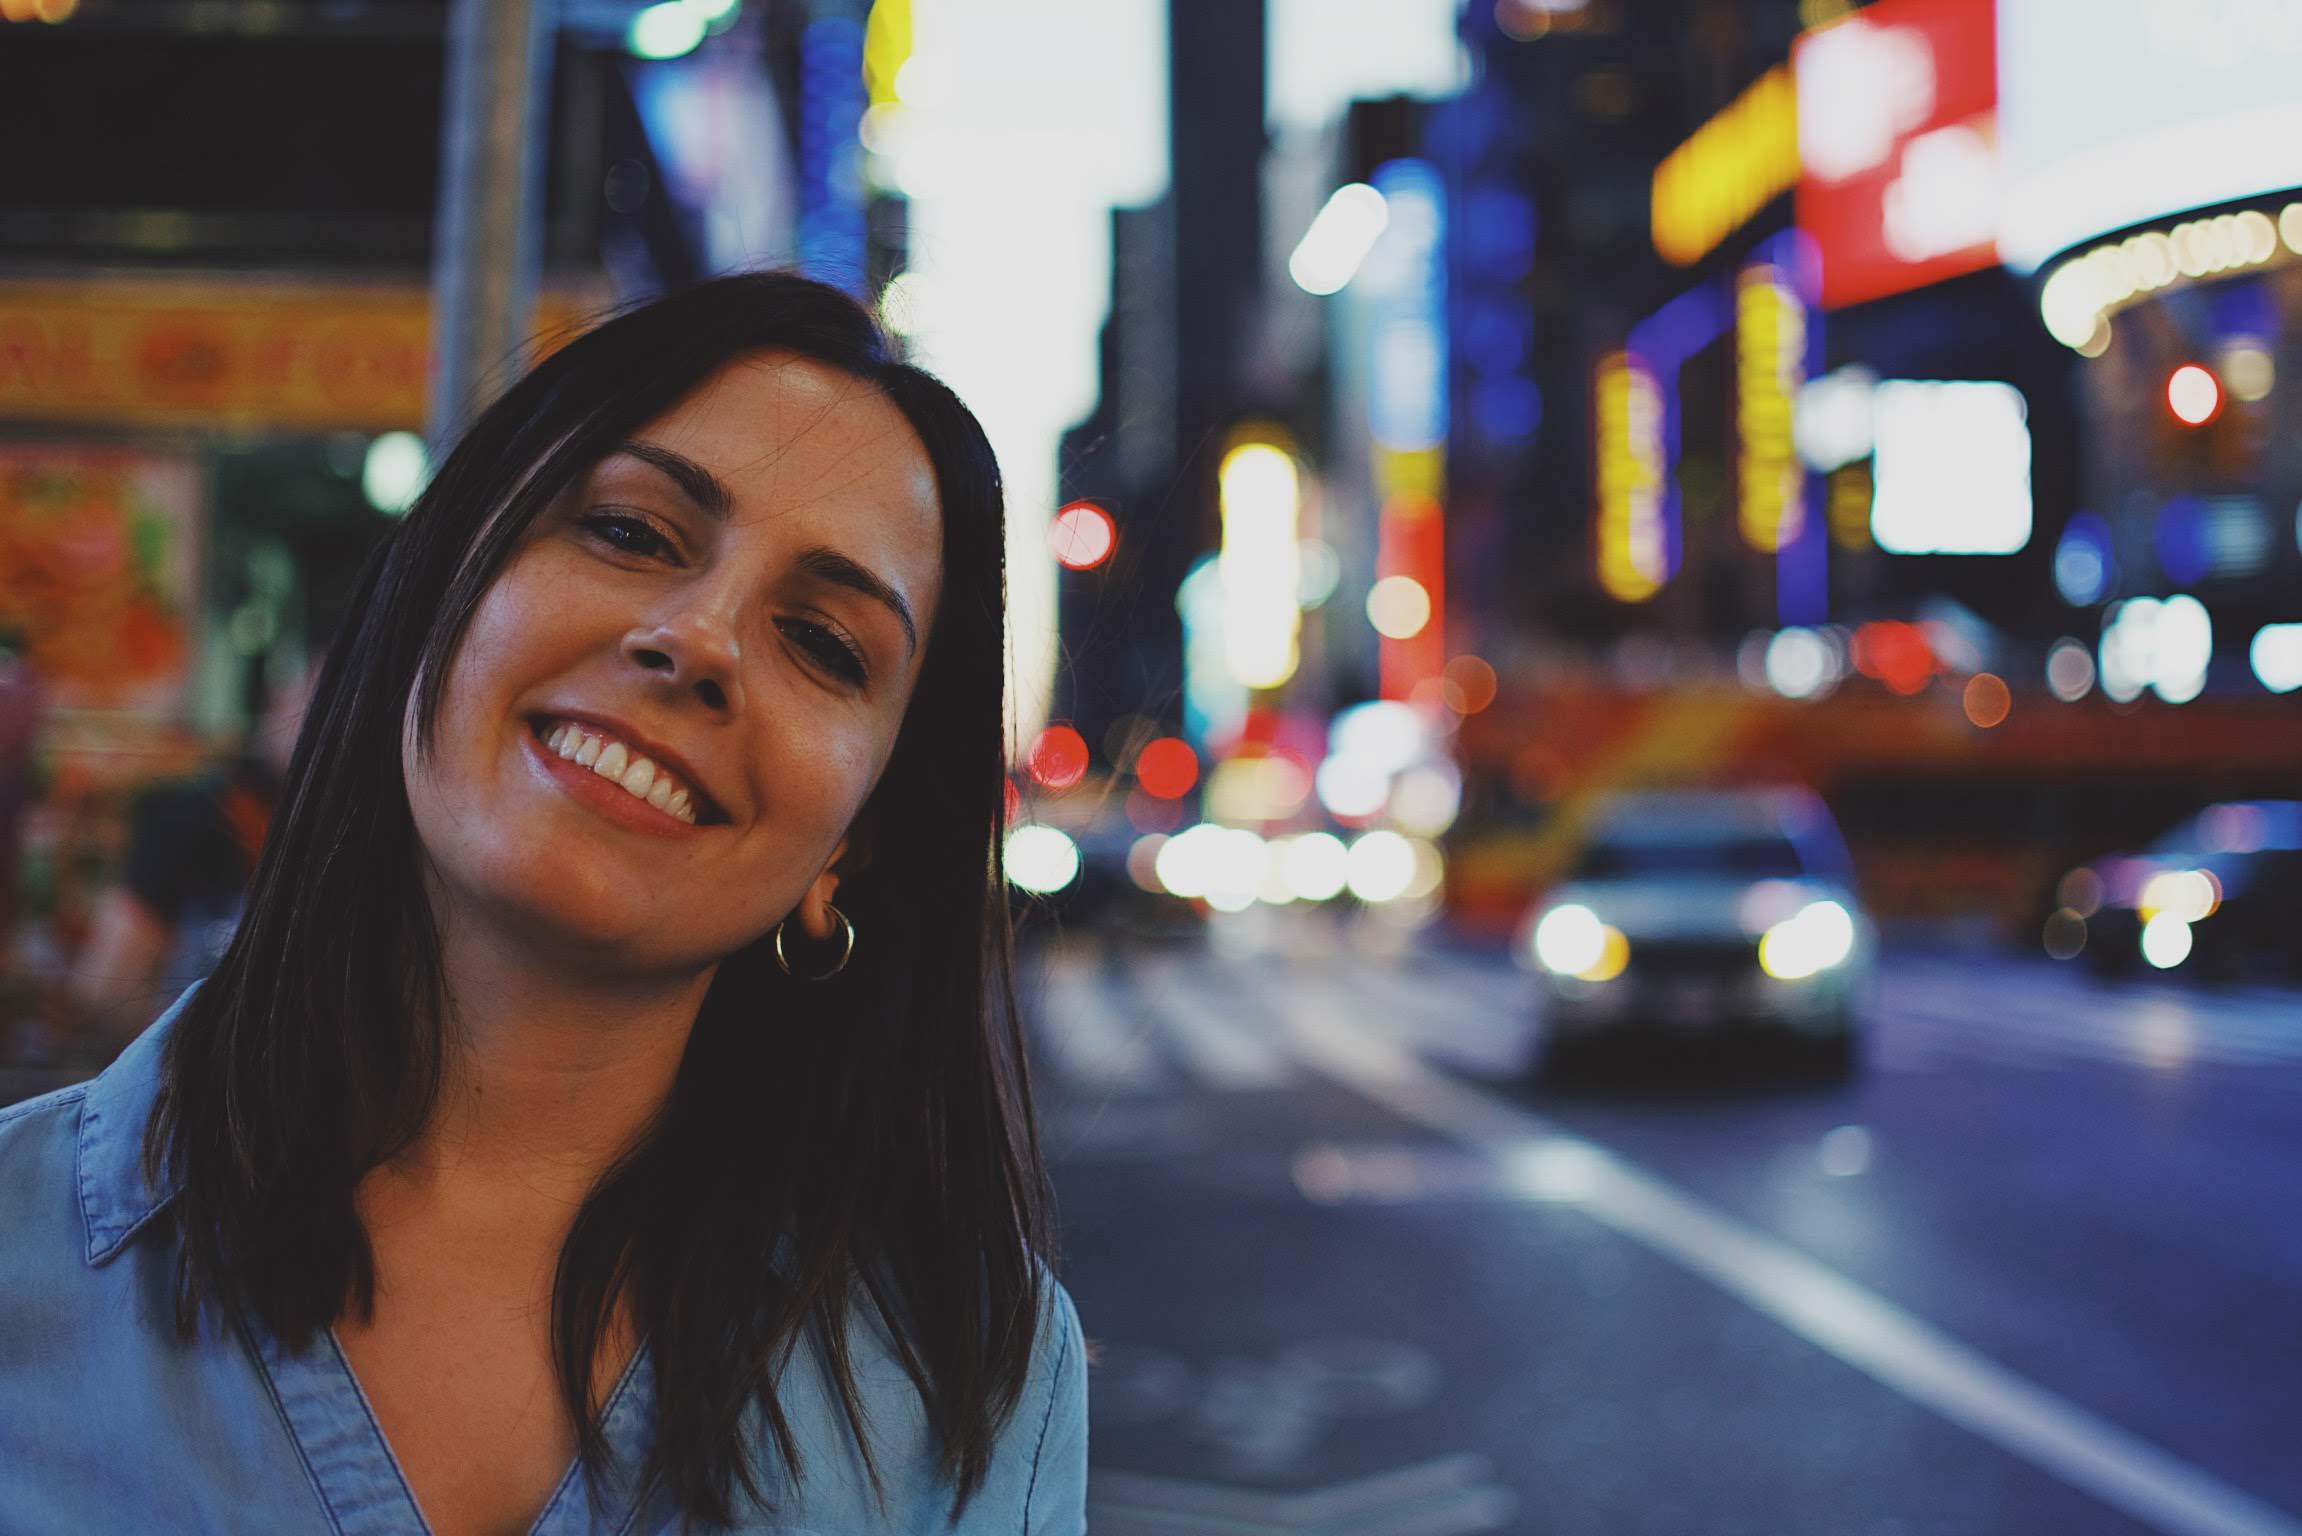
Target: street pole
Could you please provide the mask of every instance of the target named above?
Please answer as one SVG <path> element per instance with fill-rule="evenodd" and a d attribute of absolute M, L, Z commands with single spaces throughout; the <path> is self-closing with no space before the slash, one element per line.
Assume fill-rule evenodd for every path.
<path fill-rule="evenodd" d="M 539 264 L 541 141 L 548 99 L 553 0 L 452 0 L 446 43 L 440 172 L 433 255 L 431 356 L 425 433 L 436 465 L 472 414 L 517 374 L 528 337 Z"/>

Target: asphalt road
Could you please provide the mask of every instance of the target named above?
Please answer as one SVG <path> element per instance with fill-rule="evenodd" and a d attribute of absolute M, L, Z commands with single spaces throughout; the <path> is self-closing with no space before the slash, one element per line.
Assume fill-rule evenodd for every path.
<path fill-rule="evenodd" d="M 1068 1278 L 1095 1349 L 1091 1510 L 1097 1536 L 1471 1536 L 1982 1536 L 2302 1536 L 2302 993 L 2102 982 L 2041 960 L 1889 952 L 1862 1072 L 1836 1084 L 1724 1043 L 1695 1048 L 1674 1071 L 1639 1067 L 1559 1084 L 1529 1076 L 1536 1045 L 1526 982 L 1500 959 L 1262 914 L 1197 946 L 1120 949 L 1085 936 L 1035 954 L 1026 980 L 1039 1095 L 1062 1208 Z M 84 1075 L 61 1068 L 0 1071 L 0 1102 Z"/>
<path fill-rule="evenodd" d="M 1316 925 L 1223 935 L 1216 947 L 1121 951 L 1079 939 L 1041 957 L 1029 987 L 1039 1088 L 1067 1234 L 1066 1273 L 1095 1346 L 1092 1512 L 1098 1536 L 1259 1533 L 1849 1536 L 2163 1532 L 2302 1536 L 2302 996 L 2265 990 L 2214 993 L 2162 982 L 2107 985 L 2041 960 L 1890 953 L 1863 1071 L 1839 1084 L 1714 1045 L 1672 1071 L 1619 1071 L 1560 1085 L 1528 1079 L 1534 1043 L 1525 983 L 1498 957 L 1404 951 Z"/>

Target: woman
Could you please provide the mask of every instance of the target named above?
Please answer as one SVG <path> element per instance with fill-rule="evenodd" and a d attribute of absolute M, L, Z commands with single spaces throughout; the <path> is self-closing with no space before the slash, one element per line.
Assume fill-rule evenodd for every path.
<path fill-rule="evenodd" d="M 765 273 L 708 283 L 609 321 L 547 359 L 480 417 L 365 575 L 357 611 L 321 675 L 238 932 L 218 968 L 95 1082 L 6 1111 L 0 1132 L 0 1530 L 670 1531 L 1073 1531 L 1083 1528 L 1085 1358 L 1071 1304 L 1043 1269 L 1045 1189 L 1022 1070 L 1002 890 L 1002 507 L 995 461 L 975 419 L 936 381 L 894 360 L 865 312 L 827 287 Z"/>

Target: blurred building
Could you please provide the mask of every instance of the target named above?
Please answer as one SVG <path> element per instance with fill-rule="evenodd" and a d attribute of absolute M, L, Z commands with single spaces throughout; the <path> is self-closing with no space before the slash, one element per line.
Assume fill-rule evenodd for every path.
<path fill-rule="evenodd" d="M 428 476 L 425 423 L 447 0 L 359 0 L 325 4 L 103 0 L 0 27 L 0 124 L 12 166 L 0 204 L 0 648 L 19 655 L 47 701 L 27 841 L 31 968 L 72 950 L 88 891 L 113 856 L 131 795 L 222 750 L 334 629 L 362 561 Z M 745 7 L 737 0 L 566 0 L 539 88 L 543 128 L 538 349 L 617 303 L 742 264 L 801 261 L 863 294 L 900 263 L 901 200 L 866 182 L 862 121 L 871 104 L 866 41 L 876 34 L 882 89 L 905 39 L 860 0 Z"/>

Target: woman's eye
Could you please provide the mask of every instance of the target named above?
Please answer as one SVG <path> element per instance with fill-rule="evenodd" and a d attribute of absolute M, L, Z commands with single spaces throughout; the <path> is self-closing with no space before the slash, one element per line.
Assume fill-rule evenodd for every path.
<path fill-rule="evenodd" d="M 813 659 L 852 685 L 861 686 L 867 681 L 867 669 L 858 648 L 838 633 L 822 625 L 805 620 L 784 620 L 784 628 Z"/>
<path fill-rule="evenodd" d="M 592 536 L 616 551 L 646 557 L 654 557 L 668 552 L 671 547 L 669 540 L 646 520 L 634 514 L 614 511 L 594 511 L 581 518 L 580 523 Z"/>

